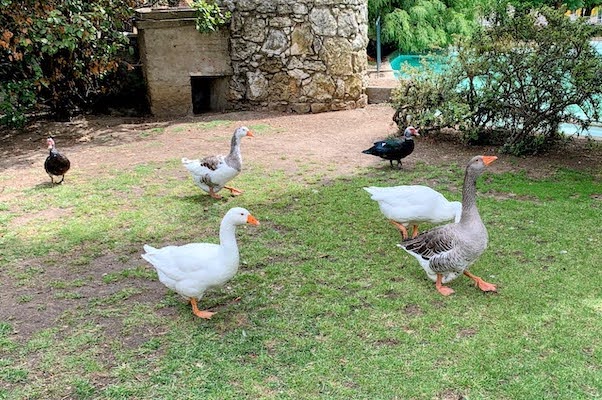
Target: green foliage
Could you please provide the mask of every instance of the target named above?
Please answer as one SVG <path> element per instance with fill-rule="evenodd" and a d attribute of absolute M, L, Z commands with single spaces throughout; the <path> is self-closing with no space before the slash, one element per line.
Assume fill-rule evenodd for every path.
<path fill-rule="evenodd" d="M 556 0 L 512 0 L 510 3 L 518 7 L 523 8 L 539 8 L 545 6 L 556 8 L 563 6 L 570 10 L 575 10 L 579 8 L 592 8 L 602 4 L 602 0 L 566 0 L 562 1 Z"/>
<path fill-rule="evenodd" d="M 600 120 L 602 103 L 602 60 L 589 43 L 592 32 L 591 26 L 581 21 L 571 21 L 560 11 L 545 7 L 538 10 L 507 13 L 504 8 L 491 17 L 492 28 L 484 28 L 459 45 L 457 56 L 446 61 L 449 66 L 441 76 L 427 69 L 415 72 L 410 83 L 402 81 L 400 94 L 396 98 L 399 116 L 397 124 L 405 126 L 408 118 L 414 118 L 413 123 L 429 131 L 449 127 L 461 130 L 467 142 L 503 144 L 505 151 L 515 154 L 534 153 L 545 150 L 563 138 L 559 133 L 559 125 L 564 121 L 576 123 L 585 130 L 593 120 Z"/>
<path fill-rule="evenodd" d="M 228 22 L 231 16 L 230 11 L 222 11 L 218 4 L 202 0 L 195 0 L 191 5 L 192 8 L 196 10 L 196 29 L 202 33 L 207 33 L 215 31 Z"/>
<path fill-rule="evenodd" d="M 432 63 L 423 62 L 419 68 L 405 67 L 403 71 L 408 78 L 400 80 L 400 84 L 392 93 L 393 103 L 397 105 L 397 110 L 393 118 L 398 125 L 404 128 L 410 124 L 420 126 L 422 132 L 439 129 L 449 126 L 455 126 L 458 122 L 463 120 L 468 113 L 467 105 L 463 104 L 456 90 L 456 83 L 445 74 L 435 71 Z M 442 63 L 448 62 L 444 56 L 440 56 L 432 58 Z"/>
<path fill-rule="evenodd" d="M 381 16 L 382 30 L 382 43 L 393 45 L 402 52 L 415 53 L 444 48 L 453 43 L 454 38 L 470 35 L 477 26 L 477 15 L 486 2 L 471 0 L 460 1 L 422 0 L 369 0 L 368 5 L 371 37 L 375 37 L 374 24 L 377 18 Z"/>
<path fill-rule="evenodd" d="M 4 0 L 0 11 L 0 124 L 22 126 L 31 112 L 49 111 L 58 118 L 62 119 L 69 116 L 74 110 L 87 104 L 93 95 L 107 92 L 109 88 L 108 79 L 123 63 L 121 59 L 129 43 L 123 32 L 132 15 L 136 0 L 128 0 L 117 2 L 106 0 L 91 2 L 83 0 L 53 0 L 42 2 L 34 0 Z"/>

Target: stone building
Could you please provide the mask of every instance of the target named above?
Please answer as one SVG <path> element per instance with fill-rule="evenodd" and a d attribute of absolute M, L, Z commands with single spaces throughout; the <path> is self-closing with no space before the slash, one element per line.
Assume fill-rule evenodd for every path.
<path fill-rule="evenodd" d="M 357 108 L 366 105 L 367 35 L 367 0 L 222 0 L 221 5 L 232 12 L 230 27 L 212 35 L 198 33 L 194 26 L 194 12 L 189 9 L 175 9 L 161 10 L 141 9 L 137 11 L 140 49 L 152 112 L 157 115 L 179 115 L 209 111 L 262 109 L 305 113 Z"/>

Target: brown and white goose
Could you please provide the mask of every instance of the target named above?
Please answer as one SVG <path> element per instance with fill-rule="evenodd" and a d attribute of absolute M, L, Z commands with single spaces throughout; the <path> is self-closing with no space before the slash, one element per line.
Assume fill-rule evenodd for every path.
<path fill-rule="evenodd" d="M 477 260 L 487 247 L 488 241 L 488 234 L 479 214 L 476 204 L 476 180 L 483 172 L 487 166 L 498 158 L 494 156 L 476 156 L 470 160 L 466 168 L 463 188 L 462 207 L 462 214 L 459 222 L 445 225 L 427 231 L 414 238 L 403 241 L 399 246 L 416 258 L 431 280 L 435 281 L 437 290 L 445 297 L 455 292 L 452 289 L 443 285 L 463 274 L 473 280 L 482 291 L 496 291 L 496 286 L 468 272 L 470 265 Z"/>
<path fill-rule="evenodd" d="M 254 137 L 253 133 L 245 126 L 237 128 L 232 136 L 230 153 L 226 156 L 220 155 L 206 157 L 202 159 L 192 159 L 182 158 L 182 163 L 190 173 L 196 185 L 209 194 L 212 198 L 219 199 L 222 197 L 216 193 L 223 188 L 229 189 L 232 195 L 240 195 L 242 191 L 226 185 L 226 183 L 236 177 L 242 171 L 242 158 L 240 150 L 240 140 L 246 136 Z"/>

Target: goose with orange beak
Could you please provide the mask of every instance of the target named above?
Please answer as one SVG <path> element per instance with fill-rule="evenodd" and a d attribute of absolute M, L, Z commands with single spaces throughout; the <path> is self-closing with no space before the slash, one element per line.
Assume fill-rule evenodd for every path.
<path fill-rule="evenodd" d="M 259 225 L 259 221 L 245 209 L 238 206 L 229 210 L 222 219 L 219 232 L 220 244 L 204 243 L 193 243 L 180 246 L 168 246 L 158 249 L 148 245 L 144 245 L 145 253 L 141 256 L 156 269 L 160 282 L 187 299 L 191 303 L 193 313 L 200 318 L 210 319 L 214 312 L 199 310 L 197 303 L 203 296 L 206 290 L 222 286 L 234 277 L 239 267 L 239 251 L 235 235 L 236 226 L 245 224 Z"/>
<path fill-rule="evenodd" d="M 463 274 L 472 279 L 483 292 L 496 292 L 496 286 L 468 272 L 468 268 L 477 260 L 486 249 L 488 242 L 488 235 L 487 230 L 481 219 L 476 203 L 476 180 L 490 164 L 496 160 L 497 156 L 476 156 L 470 160 L 467 166 L 463 185 L 462 212 L 459 222 L 445 225 L 424 232 L 415 238 L 404 240 L 399 246 L 416 258 L 431 280 L 435 281 L 436 288 L 442 295 L 447 296 L 454 293 L 453 289 L 443 285 Z"/>
<path fill-rule="evenodd" d="M 242 157 L 240 147 L 240 142 L 243 137 L 254 137 L 253 132 L 244 126 L 236 129 L 231 140 L 231 145 L 230 152 L 227 156 L 221 155 L 210 156 L 200 159 L 194 159 L 182 158 L 181 160 L 183 165 L 189 172 L 195 184 L 204 191 L 208 193 L 213 199 L 221 199 L 221 195 L 217 193 L 224 188 L 230 191 L 233 196 L 240 195 L 243 191 L 227 185 L 226 184 L 240 174 L 242 170 Z"/>

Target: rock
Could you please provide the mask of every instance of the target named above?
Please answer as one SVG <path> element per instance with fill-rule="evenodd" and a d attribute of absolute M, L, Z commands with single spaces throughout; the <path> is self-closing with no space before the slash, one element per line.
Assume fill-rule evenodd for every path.
<path fill-rule="evenodd" d="M 312 28 L 314 32 L 318 35 L 327 36 L 335 36 L 337 32 L 337 22 L 330 9 L 326 8 L 316 8 L 311 11 L 309 15 L 309 19 L 312 24 Z"/>
<path fill-rule="evenodd" d="M 264 75 L 259 71 L 255 72 L 247 72 L 247 95 L 250 100 L 259 100 L 265 98 L 267 93 L 268 82 Z"/>

